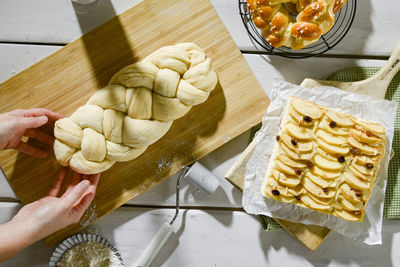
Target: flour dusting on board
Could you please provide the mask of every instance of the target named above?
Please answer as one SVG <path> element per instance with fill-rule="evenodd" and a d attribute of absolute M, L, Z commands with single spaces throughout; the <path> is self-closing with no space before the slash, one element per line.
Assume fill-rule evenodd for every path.
<path fill-rule="evenodd" d="M 171 164 L 172 164 L 170 159 L 167 159 L 163 158 L 161 159 L 160 159 L 157 165 L 156 173 L 156 177 L 159 179 L 162 179 L 165 173 L 171 168 Z"/>
<path fill-rule="evenodd" d="M 95 203 L 90 206 L 89 207 L 85 212 L 81 219 L 80 224 L 83 227 L 85 227 L 89 225 L 97 219 L 96 204 L 97 203 Z"/>

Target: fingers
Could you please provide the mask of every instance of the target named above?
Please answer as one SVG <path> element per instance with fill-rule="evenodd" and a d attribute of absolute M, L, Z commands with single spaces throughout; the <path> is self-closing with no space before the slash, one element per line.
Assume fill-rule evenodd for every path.
<path fill-rule="evenodd" d="M 25 131 L 24 136 L 36 139 L 44 143 L 49 145 L 53 145 L 54 139 L 54 137 L 38 129 L 29 129 Z"/>
<path fill-rule="evenodd" d="M 63 115 L 44 108 L 37 108 L 33 109 L 23 109 L 13 111 L 17 113 L 14 114 L 17 115 L 25 117 L 37 117 L 44 116 L 48 117 L 49 120 L 55 121 L 64 117 Z"/>
<path fill-rule="evenodd" d="M 65 199 L 67 205 L 71 207 L 73 207 L 78 200 L 81 199 L 85 192 L 88 188 L 90 186 L 90 182 L 88 180 L 84 180 L 82 181 L 70 190 L 63 195 L 62 198 Z"/>
<path fill-rule="evenodd" d="M 46 158 L 48 155 L 48 153 L 33 146 L 21 141 L 15 148 L 18 151 L 26 154 L 32 156 L 40 158 Z"/>
<path fill-rule="evenodd" d="M 38 108 L 36 109 L 20 109 L 10 112 L 11 115 L 18 117 L 18 127 L 21 127 L 23 129 L 33 128 L 37 128 L 44 125 L 48 126 L 52 129 L 54 127 L 54 123 L 55 121 L 64 117 L 63 115 L 44 108 Z M 40 120 L 47 120 L 43 123 L 36 123 L 34 122 Z"/>
<path fill-rule="evenodd" d="M 82 174 L 78 173 L 74 171 L 70 170 L 70 174 L 72 174 L 72 178 L 70 179 L 68 187 L 66 191 L 66 193 L 67 193 L 72 190 L 73 190 L 74 187 L 82 181 Z"/>
<path fill-rule="evenodd" d="M 96 193 L 97 185 L 99 180 L 100 174 L 94 174 L 96 175 L 91 175 L 86 179 L 90 181 L 90 185 L 85 192 L 85 195 L 89 193 L 92 193 L 94 196 Z"/>
<path fill-rule="evenodd" d="M 100 174 L 95 174 L 93 175 L 84 175 L 82 176 L 82 180 L 88 180 L 90 182 L 90 186 L 87 189 L 84 194 L 93 193 L 95 195 L 97 187 L 97 185 L 99 181 Z"/>
<path fill-rule="evenodd" d="M 66 169 L 64 168 L 58 172 L 51 188 L 47 194 L 47 196 L 57 197 L 60 191 L 61 186 L 64 179 L 66 175 Z"/>
<path fill-rule="evenodd" d="M 98 181 L 99 183 L 100 173 L 97 174 L 91 175 L 90 174 L 89 180 L 91 184 L 92 185 L 96 187 L 97 187 Z"/>
<path fill-rule="evenodd" d="M 15 130 L 19 130 L 23 129 L 23 130 L 31 128 L 36 128 L 40 127 L 44 125 L 48 122 L 48 118 L 45 116 L 41 116 L 37 117 L 21 117 L 16 119 L 15 126 L 17 129 Z"/>
<path fill-rule="evenodd" d="M 92 201 L 94 198 L 95 194 L 90 192 L 90 193 L 85 194 L 77 204 L 73 207 L 73 211 L 76 212 L 78 218 L 81 218 L 85 211 L 90 205 Z"/>

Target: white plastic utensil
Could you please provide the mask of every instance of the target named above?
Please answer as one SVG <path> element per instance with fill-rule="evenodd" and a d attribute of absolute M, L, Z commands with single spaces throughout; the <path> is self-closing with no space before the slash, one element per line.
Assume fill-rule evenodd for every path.
<path fill-rule="evenodd" d="M 71 1 L 79 4 L 88 5 L 86 4 L 91 4 L 98 1 L 99 0 L 73 0 Z"/>
<path fill-rule="evenodd" d="M 179 203 L 180 181 L 182 178 L 186 178 L 193 184 L 199 188 L 203 190 L 209 195 L 215 192 L 219 185 L 219 179 L 216 177 L 207 169 L 199 163 L 195 162 L 194 164 L 184 167 L 182 171 L 177 180 L 176 191 L 176 208 L 175 215 L 169 223 L 165 222 L 158 231 L 147 246 L 139 258 L 131 267 L 148 267 L 171 235 L 173 231 L 173 227 L 172 225 L 177 217 L 179 212 Z"/>
<path fill-rule="evenodd" d="M 211 195 L 216 191 L 220 184 L 220 183 L 219 179 L 215 176 L 206 168 L 201 164 L 199 162 L 195 162 L 191 167 L 186 177 L 186 181 L 187 180 L 198 188 L 205 192 L 209 195 Z"/>
<path fill-rule="evenodd" d="M 139 258 L 132 267 L 145 267 L 149 266 L 155 257 L 164 245 L 173 232 L 173 227 L 171 223 L 165 222 L 161 227 L 153 238 L 147 246 L 144 251 Z"/>

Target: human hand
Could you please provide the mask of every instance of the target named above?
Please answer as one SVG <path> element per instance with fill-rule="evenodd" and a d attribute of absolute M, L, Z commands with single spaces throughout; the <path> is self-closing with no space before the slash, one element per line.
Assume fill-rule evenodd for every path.
<path fill-rule="evenodd" d="M 55 138 L 38 128 L 47 124 L 53 128 L 55 121 L 62 118 L 62 115 L 49 110 L 39 108 L 41 109 L 27 109 L 29 110 L 20 109 L 5 113 L 0 114 L 0 149 L 15 149 L 23 153 L 37 157 L 44 158 L 48 156 L 47 152 L 37 148 L 21 140 L 23 136 L 36 139 L 39 141 L 52 146 Z"/>
<path fill-rule="evenodd" d="M 100 174 L 88 175 L 79 174 L 70 170 L 62 169 L 57 175 L 52 187 L 46 196 L 36 201 L 26 205 L 17 213 L 10 222 L 22 226 L 21 231 L 28 231 L 32 243 L 42 239 L 53 233 L 79 221 L 82 216 L 94 198 Z M 66 177 L 70 178 L 70 182 L 65 192 L 62 196 L 58 197 L 61 186 Z"/>

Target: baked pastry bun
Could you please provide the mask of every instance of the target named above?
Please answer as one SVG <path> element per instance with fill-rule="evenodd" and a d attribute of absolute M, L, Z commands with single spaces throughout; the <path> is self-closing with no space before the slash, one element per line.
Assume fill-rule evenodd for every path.
<path fill-rule="evenodd" d="M 347 0 L 247 0 L 247 6 L 252 15 L 254 23 L 258 28 L 262 30 L 264 36 L 269 43 L 274 47 L 279 47 L 284 46 L 289 47 L 295 50 L 303 48 L 318 41 L 321 36 L 329 31 L 334 24 L 334 14 L 340 10 Z"/>

